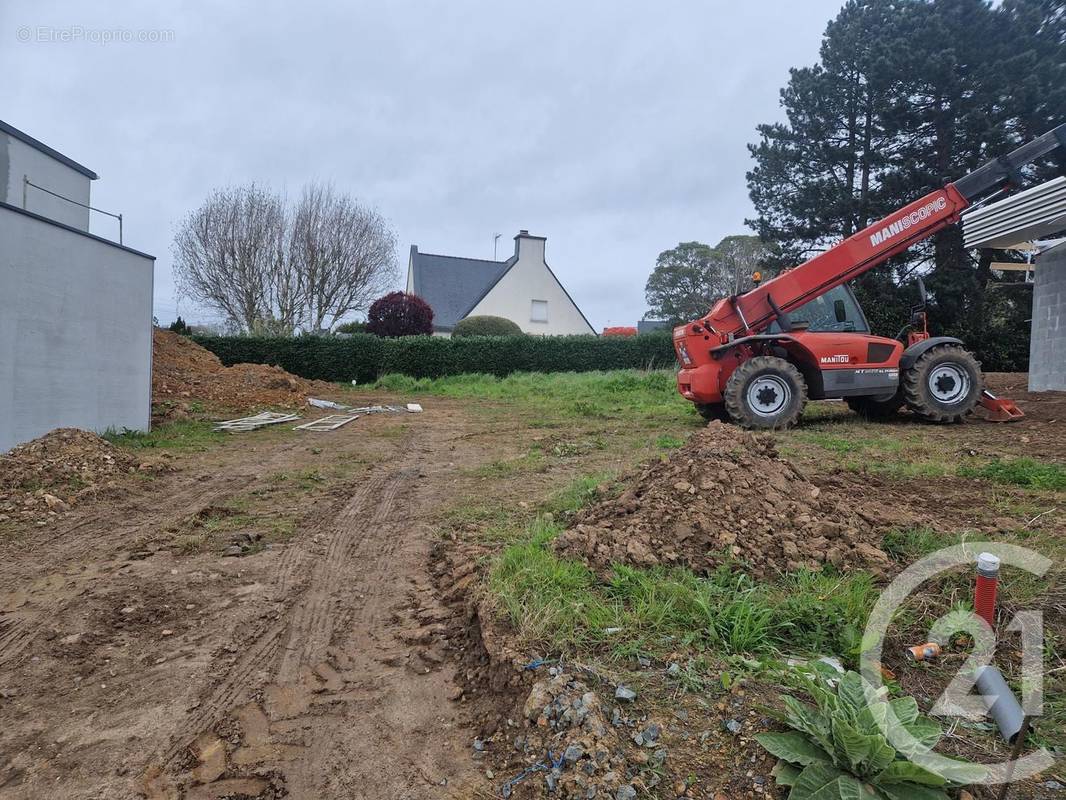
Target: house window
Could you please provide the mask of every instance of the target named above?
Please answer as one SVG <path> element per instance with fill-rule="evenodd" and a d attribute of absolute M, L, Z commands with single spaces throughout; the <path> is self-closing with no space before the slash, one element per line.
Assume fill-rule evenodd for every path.
<path fill-rule="evenodd" d="M 532 300 L 531 307 L 531 322 L 548 323 L 548 302 L 544 300 Z"/>

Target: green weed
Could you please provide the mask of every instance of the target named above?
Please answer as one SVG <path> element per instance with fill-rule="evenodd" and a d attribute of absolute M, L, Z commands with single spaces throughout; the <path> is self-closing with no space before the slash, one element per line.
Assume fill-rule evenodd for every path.
<path fill-rule="evenodd" d="M 668 435 L 660 435 L 656 441 L 656 446 L 661 449 L 674 449 L 682 447 L 685 443 L 684 439 L 676 436 Z"/>
<path fill-rule="evenodd" d="M 545 512 L 556 514 L 576 511 L 598 499 L 600 488 L 609 484 L 616 477 L 614 472 L 605 472 L 597 474 L 582 476 L 575 479 L 568 485 L 555 493 L 541 506 Z"/>
<path fill-rule="evenodd" d="M 958 475 L 963 477 L 988 479 L 998 483 L 1009 484 L 1040 490 L 1066 490 L 1066 467 L 1055 464 L 1040 462 L 1030 458 L 1011 459 L 995 460 L 982 466 L 962 465 L 958 467 Z"/>
<path fill-rule="evenodd" d="M 558 558 L 548 546 L 561 527 L 546 515 L 532 522 L 524 540 L 505 548 L 490 573 L 489 588 L 523 639 L 562 652 L 601 650 L 618 657 L 642 652 L 660 656 L 684 646 L 701 652 L 712 649 L 725 654 L 796 653 L 833 653 L 850 656 L 857 645 L 858 635 L 875 597 L 872 579 L 864 572 L 841 577 L 822 573 L 798 573 L 764 585 L 724 567 L 705 577 L 684 569 L 639 569 L 617 564 L 608 578 L 603 581 L 580 562 Z"/>
<path fill-rule="evenodd" d="M 103 434 L 103 438 L 116 446 L 133 449 L 205 450 L 224 441 L 227 434 L 213 431 L 213 422 L 188 420 L 168 423 L 155 427 L 148 433 L 126 429 L 122 431 L 109 430 Z"/>
<path fill-rule="evenodd" d="M 920 528 L 892 529 L 884 535 L 881 547 L 889 556 L 898 561 L 905 562 L 911 562 L 936 551 L 959 543 L 962 537 L 958 534 L 946 534 L 927 527 Z"/>

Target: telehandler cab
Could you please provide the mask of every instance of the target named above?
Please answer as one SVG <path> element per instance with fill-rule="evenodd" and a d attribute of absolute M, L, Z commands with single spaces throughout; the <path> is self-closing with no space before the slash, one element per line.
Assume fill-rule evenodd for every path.
<path fill-rule="evenodd" d="M 808 399 L 843 398 L 853 410 L 871 418 L 889 415 L 906 406 L 924 420 L 939 423 L 959 422 L 980 403 L 993 421 L 1010 421 L 1024 416 L 1012 402 L 984 392 L 980 364 L 958 338 L 929 335 L 926 327 L 925 290 L 920 283 L 921 302 L 914 308 L 910 324 L 894 339 L 874 336 L 847 282 L 959 220 L 963 211 L 994 190 L 1019 185 L 1020 168 L 1066 144 L 1065 123 L 1000 158 L 902 208 L 798 266 L 760 284 L 746 293 L 720 299 L 705 317 L 673 329 L 673 341 L 680 368 L 677 374 L 678 390 L 708 419 L 728 419 L 747 428 L 783 428 L 796 424 Z"/>

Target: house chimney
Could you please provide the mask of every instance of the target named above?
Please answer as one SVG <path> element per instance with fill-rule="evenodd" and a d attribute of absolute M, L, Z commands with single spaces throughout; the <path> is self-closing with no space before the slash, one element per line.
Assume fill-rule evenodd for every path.
<path fill-rule="evenodd" d="M 519 259 L 533 259 L 543 263 L 545 258 L 545 237 L 535 236 L 530 235 L 527 229 L 521 229 L 515 237 L 515 257 Z"/>

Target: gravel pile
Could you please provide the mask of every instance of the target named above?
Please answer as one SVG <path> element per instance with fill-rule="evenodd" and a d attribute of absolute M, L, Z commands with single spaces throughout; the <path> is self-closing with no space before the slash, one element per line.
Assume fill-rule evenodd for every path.
<path fill-rule="evenodd" d="M 650 725 L 646 734 L 655 738 L 646 742 L 640 733 L 640 742 L 628 743 L 629 733 L 622 724 L 617 706 L 613 712 L 614 722 L 609 722 L 599 695 L 571 673 L 562 672 L 534 684 L 523 707 L 525 731 L 514 740 L 514 748 L 526 754 L 527 765 L 524 771 L 502 785 L 501 794 L 505 797 L 541 796 L 540 789 L 546 789 L 551 796 L 569 800 L 596 798 L 630 800 L 656 782 L 648 770 L 660 766 L 667 752 L 658 748 L 659 727 Z M 642 743 L 649 751 L 639 750 Z"/>

